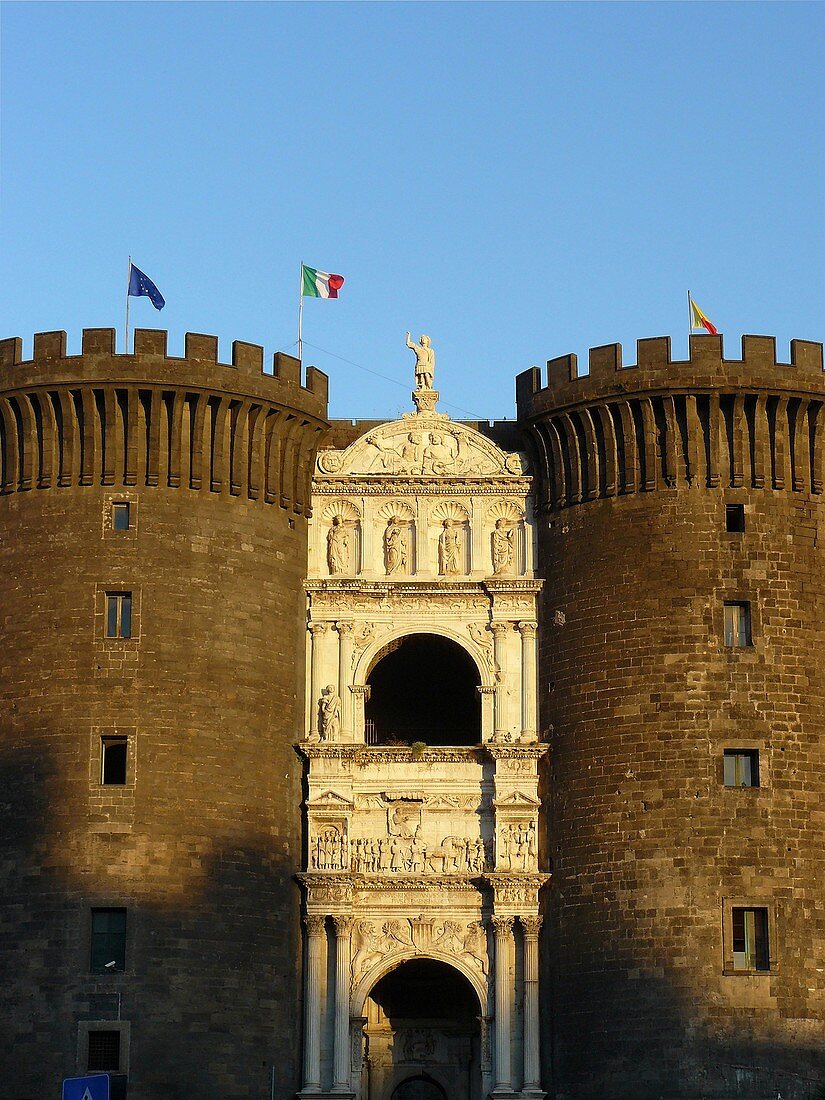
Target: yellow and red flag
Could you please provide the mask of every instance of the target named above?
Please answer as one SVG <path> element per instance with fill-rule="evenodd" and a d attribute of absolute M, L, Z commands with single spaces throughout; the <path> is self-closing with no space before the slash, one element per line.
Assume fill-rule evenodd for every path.
<path fill-rule="evenodd" d="M 689 299 L 691 318 L 691 331 L 696 329 L 703 328 L 709 333 L 715 335 L 717 334 L 717 329 L 705 314 L 689 295 Z"/>

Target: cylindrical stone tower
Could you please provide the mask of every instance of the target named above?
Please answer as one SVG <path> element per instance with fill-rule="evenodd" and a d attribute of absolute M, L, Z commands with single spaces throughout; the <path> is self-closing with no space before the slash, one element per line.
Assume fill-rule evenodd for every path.
<path fill-rule="evenodd" d="M 164 332 L 136 331 L 134 354 L 116 355 L 112 330 L 87 330 L 81 355 L 67 357 L 65 333 L 35 335 L 33 359 L 23 362 L 19 338 L 0 342 L 0 895 L 2 955 L 0 1077 L 4 1097 L 56 1097 L 61 1078 L 113 1063 L 129 1073 L 129 1100 L 287 1097 L 299 1086 L 299 895 L 293 876 L 301 865 L 300 767 L 292 748 L 303 722 L 304 594 L 310 471 L 326 421 L 326 377 L 309 367 L 304 388 L 297 360 L 277 354 L 274 376 L 263 373 L 263 349 L 235 342 L 230 366 L 217 363 L 217 338 L 187 334 L 184 358 L 168 357 Z"/>
<path fill-rule="evenodd" d="M 543 735 L 552 745 L 545 803 L 553 882 L 545 893 L 543 1038 L 557 1100 L 712 1098 L 807 1100 L 825 1078 L 825 904 L 823 858 L 825 687 L 825 384 L 821 344 L 793 342 L 790 365 L 778 363 L 772 338 L 744 337 L 741 361 L 724 360 L 720 336 L 691 337 L 689 361 L 672 362 L 668 339 L 640 341 L 635 367 L 623 368 L 618 345 L 591 350 L 589 375 L 578 378 L 574 356 L 549 362 L 546 389 L 536 368 L 519 376 L 517 387 L 520 421 L 531 439 L 540 499 L 540 558 L 545 579 L 540 666 Z"/>

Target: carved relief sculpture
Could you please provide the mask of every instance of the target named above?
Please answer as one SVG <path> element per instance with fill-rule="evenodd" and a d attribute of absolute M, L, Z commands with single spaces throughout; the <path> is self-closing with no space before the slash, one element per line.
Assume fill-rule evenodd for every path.
<path fill-rule="evenodd" d="M 409 548 L 407 531 L 398 516 L 392 516 L 385 531 L 384 538 L 385 569 L 388 576 L 407 572 Z"/>
<path fill-rule="evenodd" d="M 320 700 L 320 717 L 319 728 L 320 740 L 332 742 L 337 741 L 340 733 L 341 711 L 341 700 L 336 691 L 334 685 L 328 685 L 323 690 Z"/>
<path fill-rule="evenodd" d="M 491 538 L 493 572 L 497 577 L 512 571 L 514 559 L 514 538 L 515 532 L 513 526 L 504 519 L 499 517 L 496 522 Z"/>
<path fill-rule="evenodd" d="M 460 529 L 455 520 L 445 519 L 443 523 L 443 529 L 439 538 L 439 574 L 444 575 L 458 575 L 461 571 L 459 562 L 461 549 L 460 538 Z"/>
<path fill-rule="evenodd" d="M 498 866 L 499 870 L 524 871 L 535 871 L 537 866 L 537 843 L 535 822 L 531 821 L 500 825 L 499 831 Z"/>
<path fill-rule="evenodd" d="M 350 568 L 350 535 L 344 520 L 341 516 L 335 515 L 327 535 L 327 564 L 331 575 L 336 575 L 348 572 Z"/>

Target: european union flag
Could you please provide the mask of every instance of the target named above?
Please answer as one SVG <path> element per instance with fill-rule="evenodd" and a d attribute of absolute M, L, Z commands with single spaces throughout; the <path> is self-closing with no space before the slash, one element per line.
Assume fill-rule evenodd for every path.
<path fill-rule="evenodd" d="M 148 296 L 156 309 L 161 310 L 165 304 L 165 300 L 154 283 L 139 269 L 131 263 L 128 291 L 128 296 Z"/>

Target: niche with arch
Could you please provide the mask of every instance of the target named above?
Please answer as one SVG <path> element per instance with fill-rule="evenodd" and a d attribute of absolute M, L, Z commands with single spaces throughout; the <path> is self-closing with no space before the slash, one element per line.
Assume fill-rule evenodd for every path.
<path fill-rule="evenodd" d="M 376 552 L 380 559 L 381 566 L 380 572 L 389 577 L 400 577 L 415 574 L 417 567 L 417 556 L 415 511 L 407 500 L 390 500 L 381 505 L 377 511 Z"/>
<path fill-rule="evenodd" d="M 434 531 L 434 559 L 436 572 L 441 576 L 454 576 L 467 575 L 470 571 L 470 521 L 469 512 L 463 503 L 453 500 L 445 500 L 437 504 L 433 509 L 431 514 Z"/>
<path fill-rule="evenodd" d="M 489 530 L 487 538 L 487 550 L 488 558 L 486 564 L 493 576 L 522 576 L 526 570 L 525 512 L 523 506 L 517 501 L 510 499 L 501 499 L 494 502 L 487 512 L 486 525 Z"/>
<path fill-rule="evenodd" d="M 331 576 L 354 576 L 361 572 L 362 541 L 361 530 L 361 512 L 349 499 L 337 499 L 327 503 L 322 511 L 323 551 L 325 566 L 324 572 Z"/>

